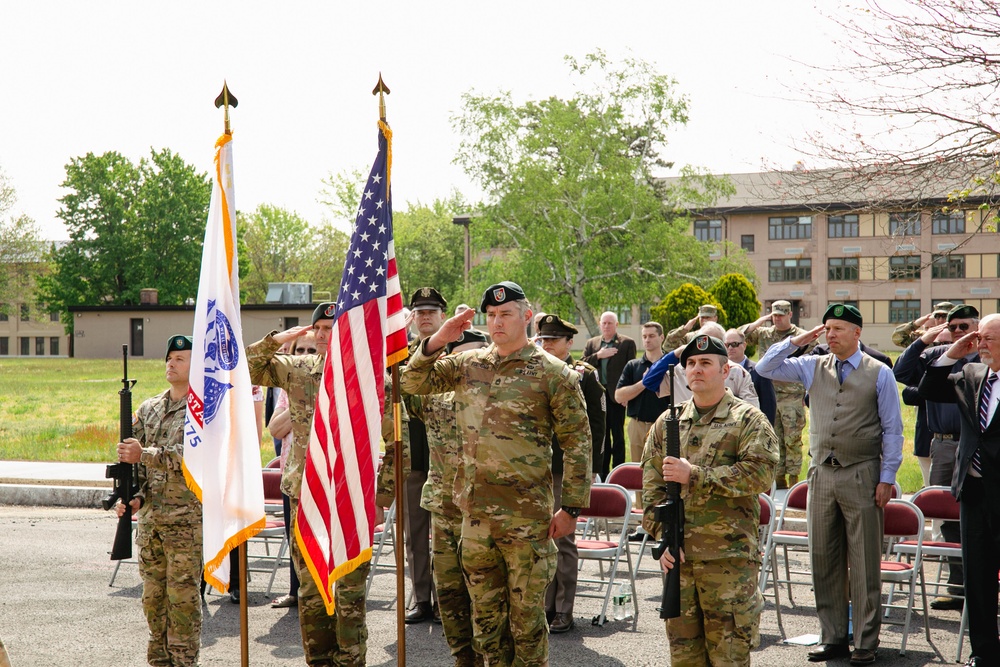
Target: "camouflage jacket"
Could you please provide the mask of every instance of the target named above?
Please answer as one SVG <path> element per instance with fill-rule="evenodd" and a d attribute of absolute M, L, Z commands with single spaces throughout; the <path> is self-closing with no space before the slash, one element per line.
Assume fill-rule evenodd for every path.
<path fill-rule="evenodd" d="M 668 332 L 665 339 L 665 349 L 669 350 L 674 350 L 687 344 L 698 334 L 696 330 L 687 331 L 683 325 Z"/>
<path fill-rule="evenodd" d="M 921 337 L 925 330 L 923 326 L 917 326 L 913 321 L 897 326 L 894 330 L 891 336 L 892 342 L 901 348 L 906 348 L 916 340 Z"/>
<path fill-rule="evenodd" d="M 429 395 L 423 399 L 423 419 L 426 426 L 429 445 L 429 466 L 427 480 L 423 486 L 420 504 L 426 510 L 452 517 L 460 516 L 460 510 L 454 501 L 455 491 L 455 483 L 462 458 L 462 445 L 459 435 L 454 402 L 455 393 L 451 391 L 445 393 Z"/>
<path fill-rule="evenodd" d="M 246 350 L 251 380 L 255 384 L 285 389 L 288 395 L 293 436 L 293 447 L 287 458 L 281 482 L 281 491 L 293 499 L 299 499 L 305 463 L 305 454 L 310 440 L 312 420 L 324 364 L 324 356 L 319 354 L 299 355 L 276 355 L 279 345 L 273 338 L 277 331 L 272 331 L 262 340 L 247 346 Z"/>
<path fill-rule="evenodd" d="M 748 334 L 746 330 L 749 325 L 744 325 L 738 328 L 739 332 L 745 336 L 748 345 L 755 345 L 759 346 L 758 358 L 762 358 L 769 347 L 788 338 L 803 334 L 806 330 L 792 324 L 788 330 L 779 333 L 774 326 L 768 326 L 758 327 Z M 773 381 L 774 388 L 780 399 L 785 399 L 795 396 L 803 398 L 805 394 L 805 388 L 801 383 L 777 381 Z M 815 341 L 804 347 L 802 354 L 809 354 L 817 344 Z"/>
<path fill-rule="evenodd" d="M 454 390 L 457 425 L 463 446 L 462 464 L 457 473 L 455 503 L 467 514 L 495 519 L 514 518 L 549 522 L 553 512 L 551 449 L 553 435 L 558 439 L 564 455 L 562 502 L 568 506 L 584 507 L 589 504 L 591 456 L 590 430 L 578 373 L 531 343 L 505 357 L 500 357 L 495 345 L 450 356 L 427 355 L 425 341 L 402 373 L 401 388 L 412 394 L 436 394 Z"/>
<path fill-rule="evenodd" d="M 158 525 L 200 525 L 202 516 L 201 506 L 196 495 L 188 488 L 183 472 L 184 430 L 186 415 L 186 398 L 171 402 L 169 390 L 157 396 L 143 401 L 133 415 L 133 437 L 142 444 L 139 469 L 140 497 L 143 503 L 137 514 L 140 524 L 151 523 Z"/>
<path fill-rule="evenodd" d="M 728 390 L 713 414 L 696 421 L 697 413 L 691 400 L 681 404 L 679 419 L 681 458 L 687 459 L 693 466 L 689 483 L 681 486 L 685 518 L 684 543 L 686 558 L 698 560 L 739 557 L 760 561 L 758 538 L 759 503 L 757 495 L 771 487 L 778 458 L 777 439 L 766 417 L 756 408 L 735 397 Z M 662 463 L 665 453 L 665 423 L 668 413 L 664 413 L 655 421 L 647 439 L 643 456 L 643 480 L 644 528 L 657 537 L 661 526 L 653 519 L 652 508 L 666 500 L 666 487 L 662 474 Z"/>
<path fill-rule="evenodd" d="M 592 444 L 592 473 L 600 475 L 603 471 L 603 459 L 602 455 L 604 438 L 606 429 L 607 395 L 605 388 L 599 381 L 597 369 L 589 363 L 582 361 L 575 361 L 570 356 L 563 361 L 581 376 L 581 388 L 584 397 L 588 418 Z M 554 437 L 552 442 L 553 454 L 553 474 L 563 474 L 563 455 L 558 439 Z"/>

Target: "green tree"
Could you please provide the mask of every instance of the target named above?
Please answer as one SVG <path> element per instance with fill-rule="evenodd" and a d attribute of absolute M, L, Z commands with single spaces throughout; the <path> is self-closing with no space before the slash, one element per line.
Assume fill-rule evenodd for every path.
<path fill-rule="evenodd" d="M 744 275 L 737 273 L 730 273 L 722 276 L 715 282 L 710 291 L 715 300 L 723 307 L 726 313 L 726 328 L 734 328 L 758 319 L 762 305 L 758 300 L 756 291 L 753 285 Z"/>
<path fill-rule="evenodd" d="M 658 322 L 668 331 L 683 325 L 697 315 L 700 306 L 708 304 L 714 305 L 718 308 L 719 323 L 725 327 L 727 320 L 727 314 L 723 306 L 708 292 L 699 286 L 689 283 L 684 283 L 669 293 L 659 304 L 650 309 L 651 318 Z"/>
<path fill-rule="evenodd" d="M 395 247 L 402 292 L 406 301 L 417 288 L 428 286 L 438 289 L 451 306 L 464 298 L 464 233 L 462 227 L 453 223 L 454 217 L 463 209 L 460 197 L 454 197 L 447 201 L 437 199 L 430 205 L 408 203 L 406 211 L 394 212 L 394 233 Z"/>
<path fill-rule="evenodd" d="M 343 273 L 350 237 L 333 223 L 325 222 L 312 232 L 313 241 L 303 261 L 301 274 L 304 282 L 309 282 L 313 284 L 314 299 L 333 297 L 338 291 Z"/>
<path fill-rule="evenodd" d="M 241 297 L 245 303 L 264 303 L 267 293 L 268 282 L 312 282 L 306 274 L 305 269 L 313 249 L 315 232 L 306 220 L 293 211 L 262 203 L 255 211 L 247 215 L 238 214 L 238 224 L 245 249 L 245 259 L 247 263 L 245 278 L 241 277 Z"/>
<path fill-rule="evenodd" d="M 202 244 L 211 188 L 207 175 L 201 174 L 168 149 L 164 149 L 135 164 L 117 152 L 73 158 L 66 166 L 66 177 L 61 186 L 71 191 L 60 200 L 62 206 L 57 214 L 69 232 L 70 242 L 52 252 L 53 272 L 40 280 L 40 294 L 43 300 L 64 313 L 64 322 L 71 331 L 68 307 L 76 305 L 126 305 L 138 303 L 140 288 L 157 288 L 161 304 L 178 304 L 197 295 Z"/>
<path fill-rule="evenodd" d="M 593 336 L 598 332 L 596 314 L 602 308 L 624 303 L 650 302 L 683 280 L 701 281 L 712 273 L 708 247 L 691 236 L 686 210 L 708 205 L 729 188 L 728 182 L 686 167 L 670 184 L 654 176 L 654 171 L 671 165 L 661 157 L 668 130 L 687 122 L 687 101 L 674 92 L 675 82 L 643 61 L 629 58 L 616 66 L 599 51 L 579 61 L 567 56 L 570 73 L 589 87 L 568 100 L 553 98 L 516 105 L 508 91 L 494 96 L 463 95 L 463 112 L 452 121 L 462 137 L 456 161 L 486 192 L 487 200 L 473 226 L 480 264 L 476 272 L 477 288 L 500 277 L 519 281 L 532 298 L 564 313 L 576 312 Z"/>
<path fill-rule="evenodd" d="M 15 213 L 16 192 L 5 173 L 0 170 L 0 314 L 11 315 L 12 304 L 16 302 L 29 303 L 34 302 L 35 282 L 39 275 L 44 272 L 46 265 L 43 261 L 44 247 L 36 223 L 27 215 Z"/>

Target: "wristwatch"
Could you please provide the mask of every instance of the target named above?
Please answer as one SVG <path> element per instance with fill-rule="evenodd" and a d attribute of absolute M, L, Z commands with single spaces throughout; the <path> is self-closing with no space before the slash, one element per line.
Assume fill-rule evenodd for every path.
<path fill-rule="evenodd" d="M 581 512 L 581 508 L 577 507 L 569 507 L 564 505 L 560 508 L 575 519 L 579 517 Z"/>

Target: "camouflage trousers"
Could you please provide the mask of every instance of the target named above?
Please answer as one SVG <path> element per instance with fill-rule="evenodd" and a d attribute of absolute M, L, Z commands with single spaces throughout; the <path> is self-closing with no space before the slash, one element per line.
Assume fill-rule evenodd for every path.
<path fill-rule="evenodd" d="M 777 393 L 777 411 L 774 428 L 779 444 L 779 461 L 775 471 L 776 476 L 786 475 L 801 477 L 802 459 L 802 432 L 805 426 L 805 411 L 802 394 L 787 394 Z"/>
<path fill-rule="evenodd" d="M 698 666 L 731 667 L 751 665 L 750 650 L 760 645 L 759 622 L 763 599 L 757 587 L 759 564 L 745 558 L 728 558 L 705 561 L 689 560 L 681 565 L 681 616 L 665 622 L 670 648 L 670 664 L 676 667 Z"/>
<path fill-rule="evenodd" d="M 433 579 L 445 637 L 457 665 L 476 665 L 476 658 L 472 644 L 473 631 L 472 624 L 472 604 L 461 563 L 461 535 L 463 519 L 460 511 L 456 508 L 450 512 L 431 512 L 431 544 L 433 560 Z"/>
<path fill-rule="evenodd" d="M 536 667 L 548 664 L 548 633 L 544 605 L 545 591 L 555 572 L 557 555 L 555 542 L 547 537 L 549 522 L 514 518 L 495 519 L 465 516 L 462 528 L 461 559 L 473 605 L 474 646 L 490 667 Z"/>
<path fill-rule="evenodd" d="M 298 604 L 300 627 L 306 664 L 327 667 L 363 667 L 366 663 L 366 646 L 367 638 L 365 586 L 370 568 L 370 562 L 366 562 L 336 582 L 334 590 L 335 613 L 329 616 L 318 587 L 307 566 L 293 534 L 290 544 L 291 557 L 299 579 Z M 297 516 L 298 499 L 291 498 L 291 516 Z"/>
<path fill-rule="evenodd" d="M 202 604 L 200 592 L 203 565 L 202 554 L 202 525 L 200 520 L 192 525 L 160 525 L 144 521 L 139 523 L 136 538 L 139 554 L 139 569 L 143 584 L 142 603 L 149 629 L 147 660 L 150 665 L 157 667 L 189 667 L 198 665 L 202 619 Z"/>

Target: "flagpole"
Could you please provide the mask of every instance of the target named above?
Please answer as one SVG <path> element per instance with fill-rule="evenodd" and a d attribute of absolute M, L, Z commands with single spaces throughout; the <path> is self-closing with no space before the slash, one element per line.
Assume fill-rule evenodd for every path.
<path fill-rule="evenodd" d="M 238 547 L 240 605 L 241 661 L 242 667 L 249 667 L 248 620 L 248 602 L 247 587 L 248 583 L 246 541 L 242 541 Z M 228 88 L 227 83 L 224 79 L 224 87 L 214 103 L 216 108 L 223 107 L 224 111 L 224 134 L 228 136 L 232 135 L 230 124 L 229 107 L 238 107 L 238 99 L 232 95 Z"/>
<path fill-rule="evenodd" d="M 396 508 L 394 534 L 396 545 L 394 552 L 396 567 L 397 623 L 397 665 L 406 666 L 405 623 L 405 588 L 403 555 L 405 544 L 405 536 L 403 528 L 406 508 L 405 503 L 402 446 L 402 408 L 399 383 L 399 362 L 391 365 L 391 387 L 393 418 L 394 456 L 394 483 Z M 387 122 L 385 102 L 385 95 L 391 93 L 382 78 L 380 72 L 378 81 L 371 94 L 379 96 L 379 115 L 382 122 Z"/>

